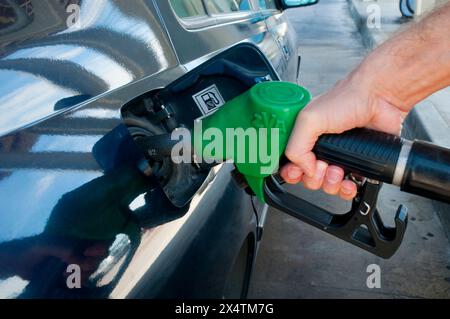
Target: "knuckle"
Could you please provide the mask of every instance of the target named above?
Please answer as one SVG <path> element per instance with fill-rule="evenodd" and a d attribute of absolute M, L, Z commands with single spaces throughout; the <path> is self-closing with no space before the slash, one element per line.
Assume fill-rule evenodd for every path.
<path fill-rule="evenodd" d="M 314 123 L 315 121 L 315 110 L 314 112 L 312 108 L 307 107 L 299 113 L 298 120 L 299 123 Z"/>
<path fill-rule="evenodd" d="M 292 163 L 296 164 L 300 164 L 302 161 L 302 155 L 297 152 L 291 148 L 287 148 L 285 151 L 285 155 Z"/>

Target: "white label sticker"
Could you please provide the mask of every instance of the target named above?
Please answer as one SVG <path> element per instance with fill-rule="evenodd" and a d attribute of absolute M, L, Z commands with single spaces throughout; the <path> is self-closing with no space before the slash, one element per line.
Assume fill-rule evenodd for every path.
<path fill-rule="evenodd" d="M 212 112 L 221 106 L 225 104 L 225 103 L 216 85 L 214 84 L 192 96 L 195 102 L 201 111 L 203 115 L 205 115 Z"/>

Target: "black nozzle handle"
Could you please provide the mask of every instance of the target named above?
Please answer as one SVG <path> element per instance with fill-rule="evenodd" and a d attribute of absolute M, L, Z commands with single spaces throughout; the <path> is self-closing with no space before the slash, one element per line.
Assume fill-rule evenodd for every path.
<path fill-rule="evenodd" d="M 403 191 L 446 202 L 450 202 L 450 150 L 433 144 L 421 141 L 410 141 L 397 136 L 368 129 L 358 128 L 339 134 L 327 134 L 320 137 L 314 149 L 317 158 L 341 167 L 348 171 L 368 178 L 395 185 L 400 186 Z"/>

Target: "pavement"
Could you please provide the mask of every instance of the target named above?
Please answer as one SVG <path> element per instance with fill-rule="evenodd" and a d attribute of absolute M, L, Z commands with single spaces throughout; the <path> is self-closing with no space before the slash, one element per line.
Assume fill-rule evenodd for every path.
<path fill-rule="evenodd" d="M 409 209 L 409 223 L 403 244 L 392 258 L 387 260 L 377 257 L 301 222 L 277 210 L 270 209 L 268 215 L 249 294 L 249 298 L 450 298 L 450 246 L 443 222 L 437 214 L 433 201 L 402 193 L 396 187 L 384 185 L 379 198 L 379 209 L 387 224 L 393 224 L 393 217 L 399 204 L 405 204 Z M 322 0 L 318 5 L 286 11 L 300 39 L 300 52 L 303 56 L 299 83 L 305 86 L 316 96 L 330 88 L 356 66 L 368 52 L 357 24 L 350 13 L 350 4 L 345 0 Z M 320 192 L 312 192 L 304 189 L 299 185 L 289 187 L 289 191 L 333 212 L 344 212 L 349 209 L 349 204 Z M 381 273 L 381 288 L 370 288 L 366 285 L 369 274 L 366 268 L 372 264 L 379 265 Z"/>

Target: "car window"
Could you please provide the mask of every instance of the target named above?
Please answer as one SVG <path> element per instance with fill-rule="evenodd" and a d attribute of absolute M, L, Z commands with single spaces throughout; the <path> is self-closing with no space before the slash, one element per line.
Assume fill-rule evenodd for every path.
<path fill-rule="evenodd" d="M 236 12 L 241 11 L 248 11 L 252 9 L 250 5 L 249 0 L 205 0 L 205 4 L 209 13 L 213 14 L 228 13 Z"/>
<path fill-rule="evenodd" d="M 258 0 L 260 10 L 261 9 L 277 9 L 275 2 L 275 0 Z"/>
<path fill-rule="evenodd" d="M 206 11 L 203 4 L 202 0 L 170 0 L 172 7 L 175 12 L 180 18 L 195 17 L 202 16 L 206 16 Z"/>

